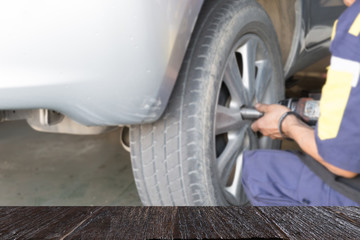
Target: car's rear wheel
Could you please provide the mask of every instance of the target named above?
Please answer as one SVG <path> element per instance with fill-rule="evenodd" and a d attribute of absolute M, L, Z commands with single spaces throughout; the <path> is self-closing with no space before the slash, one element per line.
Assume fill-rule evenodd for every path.
<path fill-rule="evenodd" d="M 280 53 L 275 32 L 268 16 L 256 1 L 248 0 L 227 0 L 223 1 L 207 1 L 203 7 L 179 76 L 168 106 L 162 118 L 155 123 L 131 127 L 131 153 L 134 176 L 140 197 L 144 205 L 243 205 L 246 201 L 240 184 L 242 152 L 247 149 L 266 148 L 274 147 L 274 142 L 251 131 L 250 126 L 251 122 L 242 119 L 240 113 L 241 107 L 251 107 L 257 102 L 274 103 L 283 98 L 284 88 Z"/>

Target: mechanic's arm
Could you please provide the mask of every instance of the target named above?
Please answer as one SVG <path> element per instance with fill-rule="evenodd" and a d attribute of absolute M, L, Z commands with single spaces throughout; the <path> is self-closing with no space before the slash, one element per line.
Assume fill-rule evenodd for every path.
<path fill-rule="evenodd" d="M 352 178 L 358 175 L 356 173 L 342 169 L 328 163 L 319 155 L 315 139 L 315 131 L 293 115 L 288 115 L 285 119 L 282 124 L 282 129 L 285 135 L 290 138 L 297 142 L 301 149 L 320 163 L 324 166 L 331 172 L 336 175 L 347 178 Z M 278 129 L 278 125 L 280 117 L 285 113 L 291 110 L 286 107 L 279 105 L 272 105 L 258 104 L 254 107 L 261 112 L 264 112 L 264 116 L 257 121 L 252 124 L 252 128 L 255 132 L 260 131 L 264 135 L 269 137 L 273 139 L 281 139 L 282 137 Z"/>

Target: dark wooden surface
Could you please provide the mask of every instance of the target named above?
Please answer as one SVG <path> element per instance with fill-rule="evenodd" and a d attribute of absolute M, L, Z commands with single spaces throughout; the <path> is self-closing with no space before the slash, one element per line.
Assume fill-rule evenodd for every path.
<path fill-rule="evenodd" d="M 16 208 L 6 207 L 0 207 L 0 239 L 148 239 L 161 238 L 166 239 L 177 238 L 194 239 L 192 238 L 207 239 L 222 238 L 226 239 L 245 238 L 270 238 L 293 239 L 360 239 L 360 208 L 322 208 L 308 207 L 304 208 L 294 207 L 287 208 L 283 207 L 262 208 L 254 207 L 243 208 L 227 207 L 203 207 L 199 208 L 179 207 L 166 207 L 162 208 L 156 207 L 20 207 Z"/>

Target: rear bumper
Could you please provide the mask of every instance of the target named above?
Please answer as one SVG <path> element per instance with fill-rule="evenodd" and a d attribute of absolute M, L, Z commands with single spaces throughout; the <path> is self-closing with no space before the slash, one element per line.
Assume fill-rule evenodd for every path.
<path fill-rule="evenodd" d="M 126 1 L 106 0 L 99 1 L 91 0 L 56 0 L 52 1 L 42 0 L 28 1 L 24 0 L 0 1 L 0 109 L 28 109 L 45 108 L 59 111 L 77 122 L 87 125 L 109 125 L 138 124 L 157 120 L 165 109 L 180 68 L 191 34 L 203 1 L 199 0 L 161 0 L 157 1 L 139 0 Z"/>

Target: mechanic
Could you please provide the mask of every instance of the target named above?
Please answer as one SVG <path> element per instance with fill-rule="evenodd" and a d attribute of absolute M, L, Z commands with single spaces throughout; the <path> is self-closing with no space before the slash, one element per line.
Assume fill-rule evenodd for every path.
<path fill-rule="evenodd" d="M 305 124 L 293 113 L 289 113 L 290 109 L 279 105 L 256 104 L 256 109 L 264 113 L 264 116 L 252 124 L 252 130 L 275 139 L 292 138 L 300 147 L 306 153 L 270 150 L 260 150 L 244 152 L 242 182 L 246 193 L 251 203 L 258 206 L 360 206 L 360 145 L 360 88 L 359 84 L 360 68 L 360 0 L 344 0 L 345 5 L 350 6 L 335 23 L 330 49 L 332 56 L 326 83 L 323 89 L 320 104 L 320 110 L 321 114 L 315 130 Z"/>

